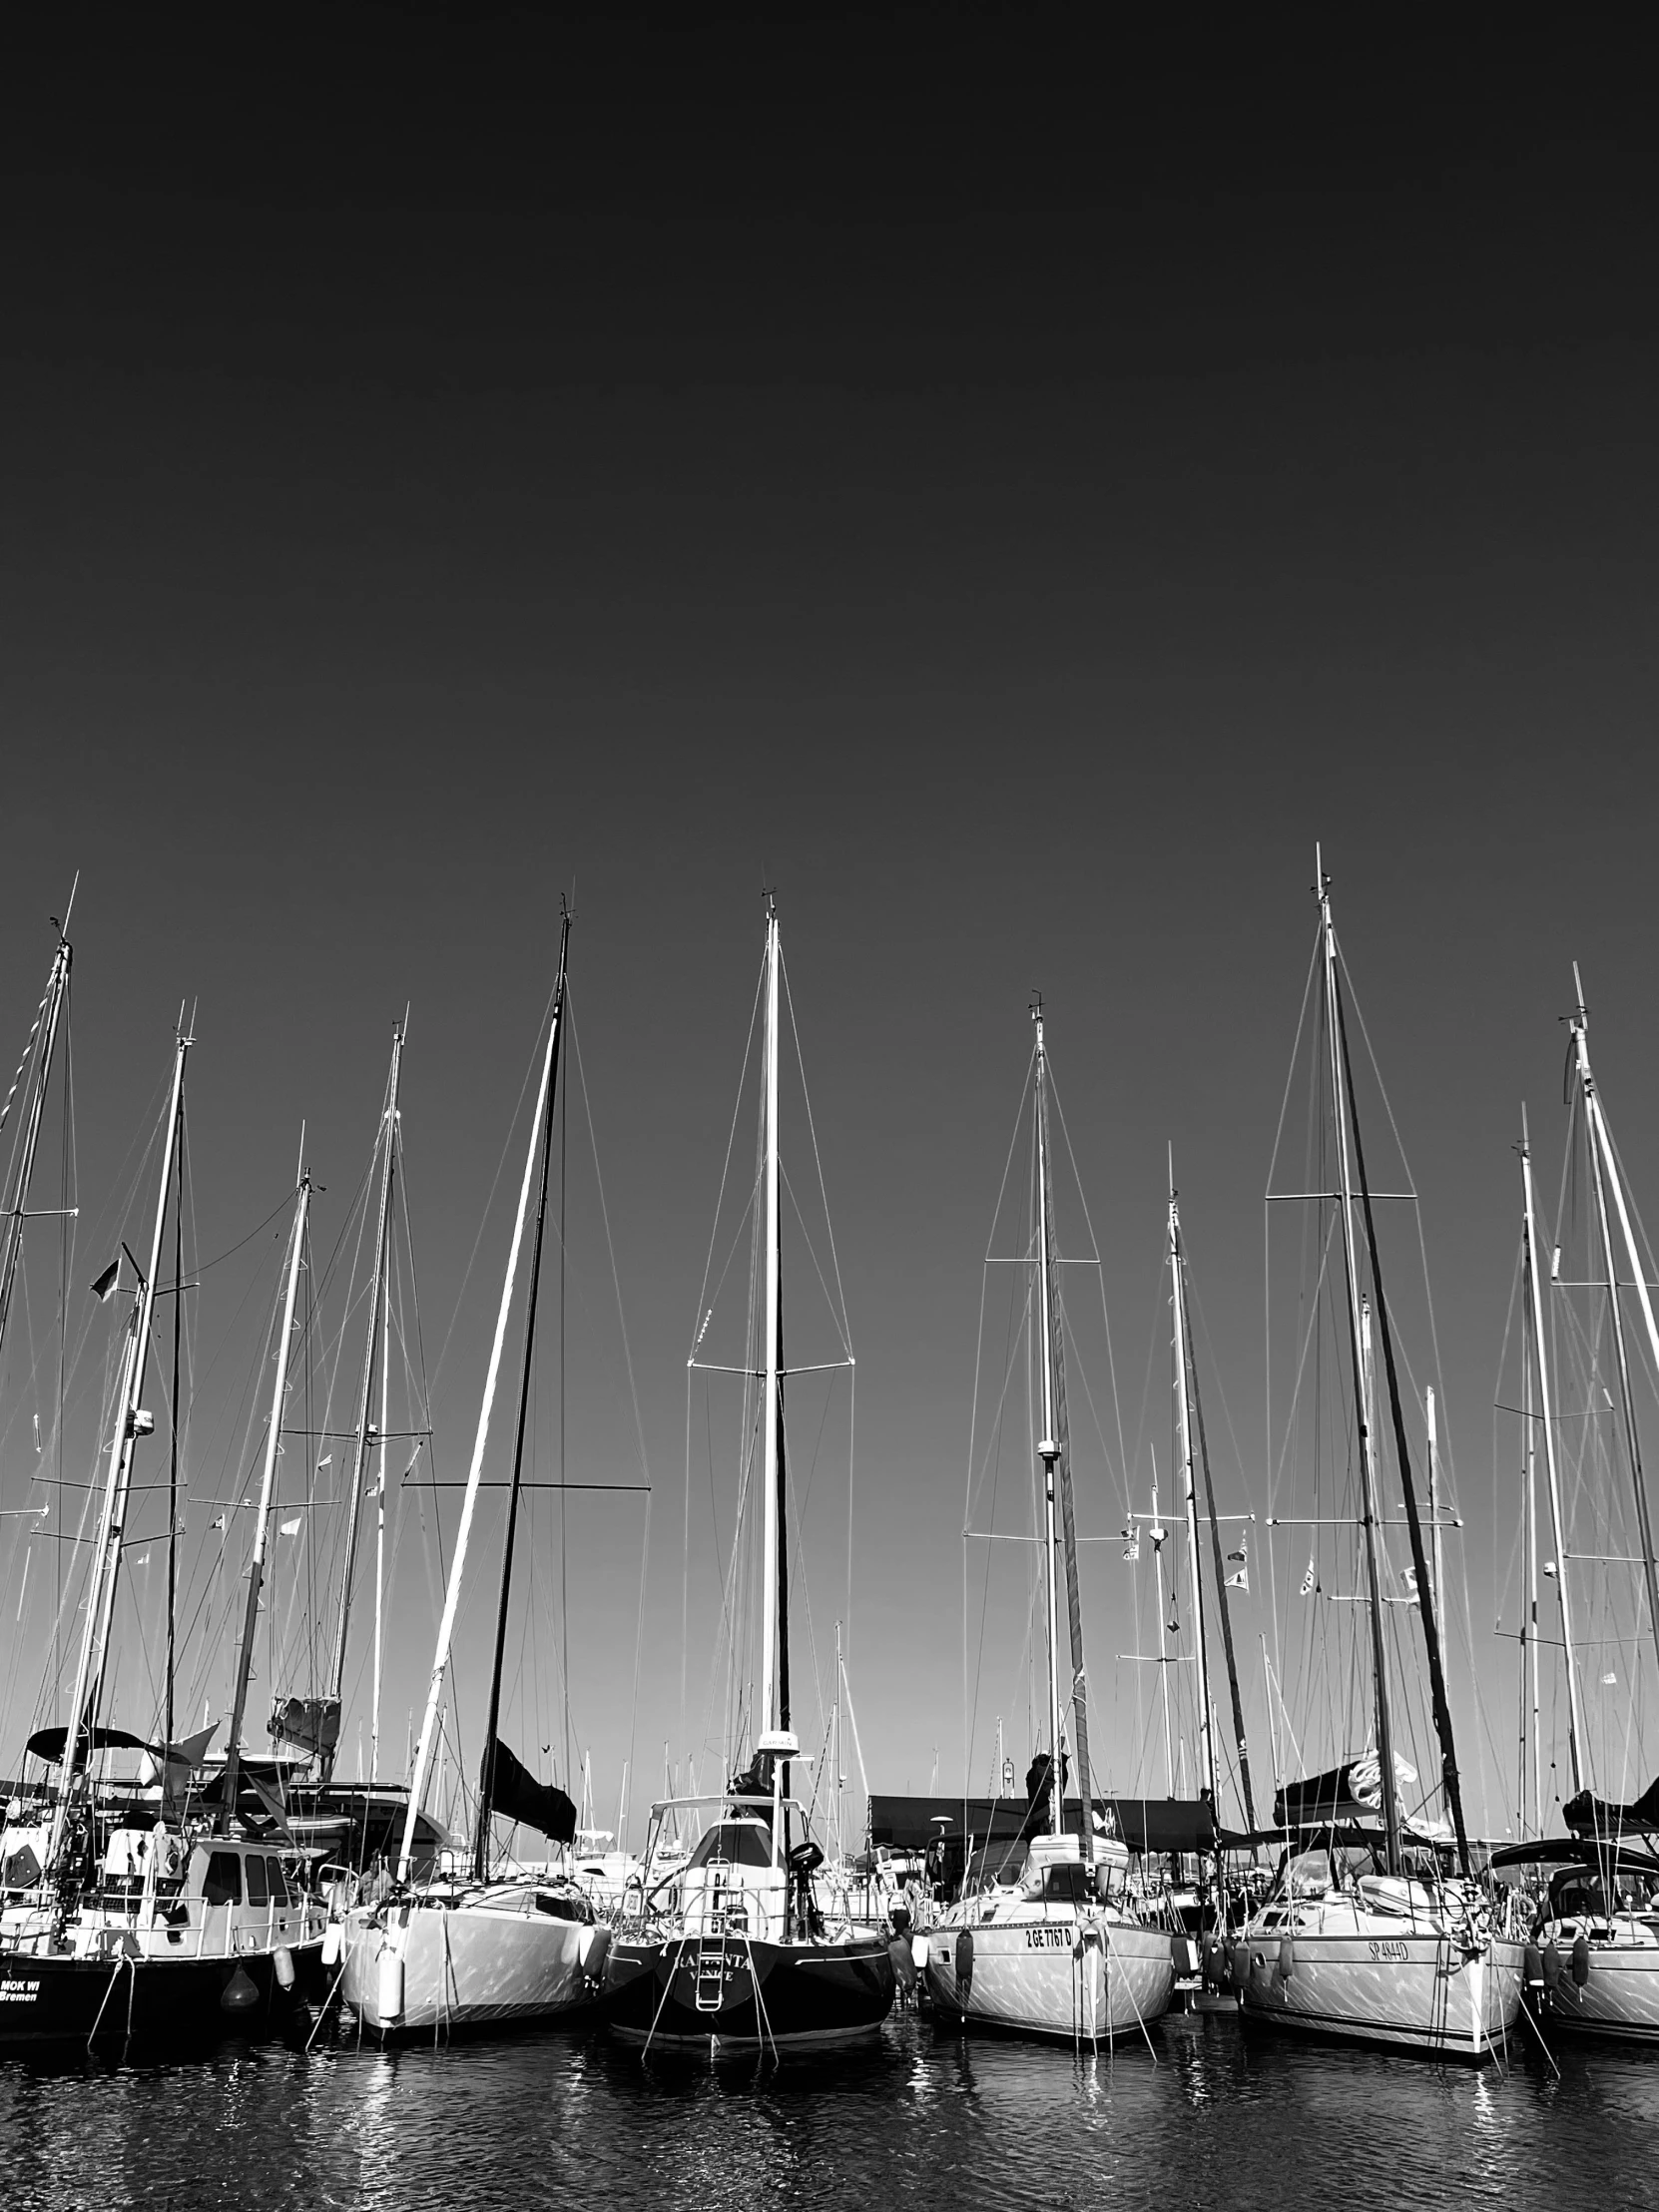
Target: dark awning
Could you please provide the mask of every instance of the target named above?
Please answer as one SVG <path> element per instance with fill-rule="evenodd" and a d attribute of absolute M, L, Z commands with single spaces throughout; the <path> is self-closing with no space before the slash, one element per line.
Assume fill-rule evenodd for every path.
<path fill-rule="evenodd" d="M 1215 1850 L 1216 1832 L 1213 1809 L 1208 1800 L 1117 1798 L 1105 1801 L 1110 1817 L 1107 1826 L 1133 1854 L 1209 1854 Z"/>
<path fill-rule="evenodd" d="M 920 1797 L 872 1794 L 868 1801 L 868 1834 L 871 1847 L 885 1847 L 900 1853 L 920 1853 L 939 1838 L 963 1848 L 970 1835 L 976 1843 L 1047 1831 L 1047 1804 L 1039 1805 L 1030 1819 L 1023 1799 Z M 1066 1810 L 1076 1814 L 1075 1801 Z"/>

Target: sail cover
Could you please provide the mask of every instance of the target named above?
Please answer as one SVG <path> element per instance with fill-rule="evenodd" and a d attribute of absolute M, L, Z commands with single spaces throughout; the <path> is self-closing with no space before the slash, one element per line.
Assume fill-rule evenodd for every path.
<path fill-rule="evenodd" d="M 496 1738 L 492 1796 L 492 1811 L 504 1820 L 534 1828 L 555 1843 L 571 1844 L 575 1839 L 577 1811 L 571 1798 L 557 1786 L 539 1784 L 503 1741 Z M 489 1782 L 489 1753 L 486 1746 L 483 1780 Z"/>
<path fill-rule="evenodd" d="M 1643 1795 L 1630 1805 L 1613 1804 L 1596 1798 L 1587 1790 L 1580 1792 L 1565 1804 L 1562 1814 L 1566 1825 L 1574 1834 L 1617 1837 L 1628 1831 L 1643 1833 L 1659 1831 L 1659 1777 Z"/>
<path fill-rule="evenodd" d="M 302 1698 L 290 1696 L 275 1703 L 268 1731 L 274 1738 L 316 1753 L 327 1753 L 336 1747 L 340 1726 L 340 1701 L 335 1698 Z"/>

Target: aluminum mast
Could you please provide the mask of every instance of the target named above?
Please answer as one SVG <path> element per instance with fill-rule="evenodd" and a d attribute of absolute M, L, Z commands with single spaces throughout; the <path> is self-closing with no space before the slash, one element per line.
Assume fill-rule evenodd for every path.
<path fill-rule="evenodd" d="M 348 1628 L 365 1472 L 373 1443 L 378 1439 L 381 1459 L 378 1493 L 382 1526 L 385 1471 L 385 1373 L 382 1359 L 382 1409 L 378 1436 L 371 1415 L 376 1343 L 386 1311 L 391 1193 L 397 1132 L 398 1094 L 405 1025 L 395 1024 L 382 1127 L 384 1148 L 379 1189 L 371 1300 L 363 1359 L 361 1393 L 353 1456 L 337 1631 L 328 1694 L 335 1709 L 337 1727 L 343 1690 Z M 338 1750 L 336 1742 L 321 1751 L 322 1781 L 330 1780 Z"/>
<path fill-rule="evenodd" d="M 83 1734 L 90 1734 L 102 1686 L 121 1555 L 135 1441 L 142 1425 L 147 1434 L 154 1424 L 138 1408 L 148 1354 L 168 1190 L 172 1178 L 186 1060 L 193 1037 L 178 1035 L 148 1273 L 138 1281 L 133 1304 L 97 1541 L 87 1593 L 83 1636 L 65 1740 L 64 1777 L 47 1850 L 47 1869 L 55 1868 L 62 1849 L 72 1786 Z"/>
<path fill-rule="evenodd" d="M 1571 1627 L 1564 1526 L 1555 1429 L 1550 1393 L 1550 1374 L 1543 1333 L 1542 1287 L 1538 1267 L 1531 1165 L 1526 1114 L 1523 1104 L 1520 1151 L 1524 1200 L 1523 1225 L 1531 1338 L 1545 1450 L 1545 1459 L 1556 1564 L 1557 1589 L 1568 1694 L 1569 1754 L 1575 1794 L 1588 1785 L 1584 1765 L 1582 1717 Z"/>
<path fill-rule="evenodd" d="M 269 1538 L 269 1528 L 276 1475 L 298 1279 L 300 1271 L 311 1186 L 303 1164 L 303 1137 L 296 1200 L 290 1237 L 270 1416 L 248 1582 L 248 1591 L 222 1788 L 223 1796 L 218 1825 L 223 1834 L 235 1815 L 243 1747 L 242 1737 Z"/>
<path fill-rule="evenodd" d="M 1055 1433 L 1054 1400 L 1052 1283 L 1050 1260 L 1050 1174 L 1044 1094 L 1046 1063 L 1041 997 L 1031 1011 L 1036 1028 L 1036 1065 L 1035 1098 L 1037 1136 L 1041 1353 L 1041 1433 L 1036 1447 L 1044 1467 L 1046 1600 L 1049 1650 L 1049 1714 L 1052 1751 L 1050 1780 L 1051 1830 L 1056 1837 L 1063 1833 L 1063 1779 L 1056 1578 L 1056 1464 L 1060 1448 Z"/>
<path fill-rule="evenodd" d="M 1359 1286 L 1354 1187 L 1340 1049 L 1337 956 L 1329 883 L 1316 845 L 1317 894 L 1320 905 L 1331 1089 L 1340 1179 L 1343 1241 L 1362 1489 L 1362 1523 L 1367 1561 L 1373 1648 L 1378 1741 L 1388 1875 L 1397 1876 L 1401 1870 L 1400 1839 L 1382 1621 L 1382 1587 L 1378 1556 L 1378 1488 Z"/>

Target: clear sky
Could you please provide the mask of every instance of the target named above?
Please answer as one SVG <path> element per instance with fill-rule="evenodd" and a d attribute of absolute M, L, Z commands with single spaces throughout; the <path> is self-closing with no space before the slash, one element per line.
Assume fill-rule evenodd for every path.
<path fill-rule="evenodd" d="M 1224 1497 L 1263 1509 L 1262 1196 L 1313 931 L 1313 842 L 1323 838 L 1347 952 L 1422 1198 L 1478 1663 L 1492 1709 L 1512 1707 L 1510 1648 L 1487 1638 L 1513 1524 L 1495 1539 L 1491 1409 L 1514 1254 L 1520 1100 L 1553 1176 L 1571 959 L 1583 962 L 1600 1072 L 1638 1197 L 1654 1188 L 1653 611 L 1659 554 L 1652 151 L 1617 114 L 1470 70 L 1359 105 L 1343 69 L 1300 98 L 1308 57 L 1257 46 L 1158 57 L 1065 50 L 1001 17 L 778 32 L 754 21 L 534 35 L 507 13 L 466 32 L 390 10 L 342 41 L 284 13 L 281 43 L 127 45 L 116 27 L 14 73 L 3 214 L 0 1034 L 25 1035 L 75 869 L 78 1185 L 89 1215 L 111 1201 L 163 1075 L 180 997 L 199 1002 L 190 1109 L 201 1251 L 230 1247 L 284 1198 L 304 1118 L 324 1253 L 366 1162 L 393 1018 L 413 1002 L 403 1104 L 417 1258 L 443 1472 L 464 1471 L 508 1227 L 499 1202 L 465 1276 L 552 978 L 560 890 L 575 886 L 572 985 L 655 1499 L 635 1754 L 652 1776 L 680 1728 L 685 1370 L 761 951 L 763 882 L 776 885 L 858 1372 L 852 1687 L 872 1786 L 961 1782 L 960 1530 L 983 1256 L 1041 988 L 1072 1141 L 1102 1249 L 1126 1431 L 1166 1439 L 1160 1264 L 1169 1142 L 1204 1309 Z M 606 1802 L 628 1751 L 640 1550 L 635 1502 L 571 1508 L 571 1693 Z M 568 1446 L 598 1478 L 640 1479 L 597 1206 L 572 1201 L 571 1268 L 589 1302 Z M 432 1616 L 416 1571 L 400 1580 L 386 1699 L 399 1716 L 422 1695 Z M 1128 1782 L 1142 1754 L 1133 1689 L 1096 1666 L 1097 1761 Z M 820 1498 L 808 1534 L 817 1636 L 843 1610 L 844 1532 Z M 1129 1570 L 1102 1544 L 1089 1565 L 1091 1641 L 1128 1650 Z M 9 1359 L 0 1486 L 19 1503 L 31 1472 L 19 1363 Z M 478 1694 L 488 1588 L 463 1626 L 463 1695 Z M 716 1638 L 694 1576 L 689 1673 L 695 1697 Z M 1120 1525 L 1118 1470 L 1079 1503 L 1090 1533 Z M 695 1496 L 694 1552 L 714 1556 L 709 1501 Z M 200 1343 L 234 1332 L 203 1291 Z"/>

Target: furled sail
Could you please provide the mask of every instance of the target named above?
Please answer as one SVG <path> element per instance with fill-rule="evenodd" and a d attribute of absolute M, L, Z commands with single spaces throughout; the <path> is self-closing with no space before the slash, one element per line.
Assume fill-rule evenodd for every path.
<path fill-rule="evenodd" d="M 1275 1795 L 1274 1816 L 1275 1827 L 1320 1825 L 1331 1820 L 1378 1814 L 1382 1806 L 1382 1769 L 1377 1752 L 1371 1752 L 1322 1774 L 1286 1785 Z M 1415 1770 L 1395 1754 L 1393 1765 L 1396 1782 L 1406 1786 L 1417 1781 Z"/>
<path fill-rule="evenodd" d="M 1563 1817 L 1566 1825 L 1573 1834 L 1617 1837 L 1627 1832 L 1646 1833 L 1659 1831 L 1659 1777 L 1643 1795 L 1631 1804 L 1621 1805 L 1599 1800 L 1588 1790 L 1581 1791 L 1563 1806 Z"/>
<path fill-rule="evenodd" d="M 577 1809 L 570 1797 L 558 1786 L 539 1784 L 503 1741 L 496 1739 L 490 1798 L 493 1814 L 506 1821 L 532 1827 L 555 1843 L 570 1844 L 576 1836 Z M 489 1753 L 486 1748 L 485 1763 L 488 1769 Z M 486 1771 L 486 1786 L 491 1783 Z"/>

